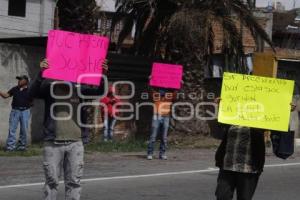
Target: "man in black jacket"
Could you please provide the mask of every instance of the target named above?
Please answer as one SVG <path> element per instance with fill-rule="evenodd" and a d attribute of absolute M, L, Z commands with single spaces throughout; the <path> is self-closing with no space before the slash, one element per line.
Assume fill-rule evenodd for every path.
<path fill-rule="evenodd" d="M 265 161 L 265 153 L 264 130 L 260 129 L 249 128 L 249 127 L 221 125 L 225 132 L 224 137 L 216 153 L 215 160 L 216 158 L 216 166 L 220 168 L 216 193 L 217 200 L 232 200 L 235 189 L 237 191 L 237 200 L 251 200 L 253 196 L 261 173 L 262 173 Z"/>
<path fill-rule="evenodd" d="M 263 170 L 265 161 L 265 152 L 264 131 L 265 130 L 240 126 L 229 125 L 218 123 L 219 129 L 223 134 L 223 138 L 215 156 L 216 166 L 220 168 L 217 184 L 216 195 L 217 200 L 232 200 L 235 189 L 237 194 L 237 200 L 251 200 L 254 194 L 260 176 Z M 216 99 L 216 103 L 219 103 L 220 99 Z"/>
<path fill-rule="evenodd" d="M 27 75 L 25 75 L 15 77 L 18 79 L 18 85 L 12 88 L 7 92 L 0 92 L 0 97 L 5 98 L 13 97 L 12 104 L 12 108 L 9 119 L 9 131 L 6 143 L 5 151 L 12 151 L 17 150 L 22 151 L 26 150 L 27 142 L 27 137 L 29 125 L 30 113 L 30 108 L 32 104 L 32 100 L 28 93 L 28 85 L 29 81 Z M 16 146 L 16 132 L 20 122 L 20 134 L 18 143 Z"/>
<path fill-rule="evenodd" d="M 216 166 L 220 168 L 218 177 L 216 193 L 215 193 L 217 200 L 232 200 L 235 189 L 237 194 L 237 200 L 251 200 L 255 192 L 259 178 L 263 170 L 265 162 L 265 147 L 264 134 L 265 130 L 261 129 L 217 123 L 218 129 L 224 136 L 215 156 Z M 296 107 L 291 103 L 291 110 L 293 111 Z M 218 98 L 214 101 L 219 104 L 221 98 Z"/>
<path fill-rule="evenodd" d="M 43 69 L 47 68 L 49 63 L 45 60 L 40 63 L 41 70 L 38 76 L 32 83 L 29 89 L 30 96 L 37 98 L 42 98 L 45 102 L 44 127 L 43 131 L 44 137 L 44 162 L 43 162 L 45 177 L 46 179 L 44 188 L 45 192 L 44 200 L 56 200 L 58 191 L 59 177 L 62 171 L 64 172 L 65 188 L 65 199 L 80 200 L 81 187 L 80 180 L 83 174 L 83 167 L 84 163 L 83 159 L 84 153 L 84 149 L 82 140 L 83 122 L 82 115 L 84 115 L 81 102 L 82 103 L 83 100 L 78 93 L 78 88 L 83 95 L 101 96 L 103 93 L 103 85 L 98 87 L 79 85 L 68 82 L 58 82 L 42 78 Z M 103 68 L 107 70 L 106 63 Z"/>

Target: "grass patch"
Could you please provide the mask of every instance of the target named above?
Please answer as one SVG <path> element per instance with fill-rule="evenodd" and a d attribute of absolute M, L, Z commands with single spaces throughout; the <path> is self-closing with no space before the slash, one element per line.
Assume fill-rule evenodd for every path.
<path fill-rule="evenodd" d="M 147 140 L 139 139 L 135 139 L 137 140 L 121 141 L 109 142 L 91 143 L 85 146 L 85 153 L 102 152 L 138 152 L 147 151 Z M 195 135 L 170 135 L 168 139 L 169 140 L 168 145 L 168 149 L 172 150 L 173 149 L 202 149 L 215 148 L 219 145 L 220 141 L 207 136 Z M 10 152 L 0 151 L 0 157 L 19 157 L 17 156 L 26 157 L 38 156 L 42 155 L 43 148 L 43 144 L 34 144 L 28 147 L 27 151 L 23 152 L 18 151 Z M 156 150 L 159 145 L 159 141 L 156 141 Z M 1 150 L 4 148 L 0 146 Z"/>
<path fill-rule="evenodd" d="M 129 141 L 125 141 L 109 142 L 92 143 L 87 145 L 85 148 L 87 153 L 98 152 L 136 152 L 145 151 L 147 148 L 147 144 L 145 141 L 139 140 L 133 140 Z"/>
<path fill-rule="evenodd" d="M 29 157 L 38 156 L 42 155 L 42 145 L 38 144 L 35 144 L 28 147 L 26 151 L 20 151 L 6 152 L 2 150 L 0 152 L 0 156 L 5 157 Z M 0 147 L 2 149 L 4 149 L 4 147 Z"/>
<path fill-rule="evenodd" d="M 170 135 L 168 139 L 168 150 L 177 149 L 207 149 L 216 148 L 220 144 L 220 140 L 217 140 L 211 137 L 198 135 Z M 93 143 L 86 146 L 86 153 L 99 152 L 136 152 L 147 151 L 147 144 L 148 146 L 147 140 L 138 139 L 138 140 L 123 141 L 113 142 L 107 142 Z M 159 141 L 157 141 L 155 145 L 155 149 L 159 149 Z"/>

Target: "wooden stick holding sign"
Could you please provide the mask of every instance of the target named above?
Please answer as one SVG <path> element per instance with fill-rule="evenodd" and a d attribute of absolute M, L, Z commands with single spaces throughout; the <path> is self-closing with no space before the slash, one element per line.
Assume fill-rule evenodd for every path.
<path fill-rule="evenodd" d="M 81 34 L 77 33 L 58 30 L 50 30 L 48 34 L 47 50 L 46 57 L 50 67 L 43 72 L 43 77 L 53 79 L 67 81 L 76 83 L 80 83 L 92 85 L 100 85 L 101 78 L 102 72 L 102 64 L 105 60 L 107 53 L 109 45 L 109 40 L 108 38 L 95 35 Z"/>
<path fill-rule="evenodd" d="M 150 82 L 150 86 L 165 88 L 175 89 L 179 89 L 181 88 L 181 84 L 183 73 L 183 66 L 179 65 L 168 64 L 160 63 L 153 63 L 151 77 Z"/>

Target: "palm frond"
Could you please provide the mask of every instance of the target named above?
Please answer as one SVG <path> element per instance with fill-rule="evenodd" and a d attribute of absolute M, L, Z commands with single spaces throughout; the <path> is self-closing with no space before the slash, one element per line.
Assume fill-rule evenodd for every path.
<path fill-rule="evenodd" d="M 232 9 L 236 12 L 239 17 L 239 18 L 244 25 L 250 30 L 253 37 L 256 40 L 260 37 L 270 45 L 273 49 L 274 51 L 274 47 L 273 43 L 270 38 L 266 32 L 257 21 L 257 20 L 253 15 L 249 9 L 239 0 L 231 0 L 231 5 Z"/>
<path fill-rule="evenodd" d="M 86 1 L 78 0 L 60 0 L 57 2 L 57 6 L 59 10 L 59 26 L 61 29 L 71 31 L 85 33 L 92 33 L 96 31 L 96 27 L 98 19 L 98 14 L 100 9 L 97 5 L 95 1 L 96 0 L 84 0 Z"/>
<path fill-rule="evenodd" d="M 213 48 L 213 40 L 214 34 L 212 30 L 212 25 L 214 20 L 218 20 L 223 28 L 226 37 L 224 41 L 224 52 L 234 54 L 238 57 L 243 57 L 243 43 L 241 27 L 235 26 L 239 23 L 249 29 L 254 39 L 260 37 L 272 46 L 272 42 L 263 28 L 259 25 L 250 8 L 253 6 L 253 0 L 188 0 L 116 0 L 117 14 L 124 14 L 131 15 L 136 26 L 136 32 L 134 38 L 135 48 L 136 54 L 147 55 L 151 55 L 159 49 L 159 45 L 171 48 L 177 48 L 182 51 L 187 50 L 193 54 L 193 48 L 201 49 L 203 55 L 211 55 Z M 124 37 L 123 32 L 119 42 L 121 43 Z"/>

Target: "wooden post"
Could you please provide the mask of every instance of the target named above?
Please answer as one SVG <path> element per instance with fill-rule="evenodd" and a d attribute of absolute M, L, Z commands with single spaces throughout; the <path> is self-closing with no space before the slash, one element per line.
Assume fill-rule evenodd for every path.
<path fill-rule="evenodd" d="M 261 76 L 270 77 L 276 78 L 277 76 L 278 62 L 274 54 L 272 53 L 254 53 L 253 60 L 253 75 Z M 271 132 L 268 130 L 266 131 L 265 132 L 265 141 L 267 144 L 268 146 L 270 143 L 270 136 Z"/>
<path fill-rule="evenodd" d="M 272 53 L 254 53 L 253 60 L 253 75 L 269 77 L 273 77 L 276 78 L 277 74 L 278 63 L 276 58 L 274 54 Z"/>

